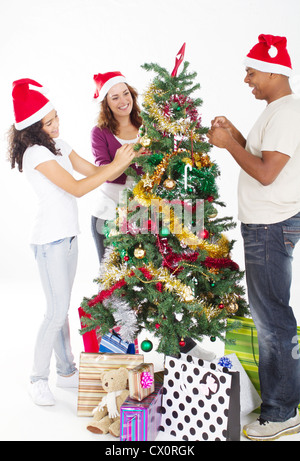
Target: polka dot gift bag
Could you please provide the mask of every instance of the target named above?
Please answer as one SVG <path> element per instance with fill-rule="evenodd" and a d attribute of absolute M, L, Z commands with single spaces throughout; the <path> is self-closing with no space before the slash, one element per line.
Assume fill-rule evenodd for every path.
<path fill-rule="evenodd" d="M 233 372 L 216 364 L 205 361 L 189 355 L 181 354 L 178 358 L 166 357 L 163 395 L 161 431 L 174 437 L 178 440 L 197 441 L 240 441 L 240 379 L 238 371 Z"/>

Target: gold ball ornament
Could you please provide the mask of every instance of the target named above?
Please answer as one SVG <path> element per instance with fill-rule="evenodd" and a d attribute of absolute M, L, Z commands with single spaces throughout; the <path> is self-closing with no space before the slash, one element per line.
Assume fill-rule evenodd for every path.
<path fill-rule="evenodd" d="M 237 312 L 238 310 L 238 304 L 234 302 L 233 302 L 229 303 L 229 304 L 225 306 L 226 311 L 229 313 L 233 314 Z"/>
<path fill-rule="evenodd" d="M 146 253 L 145 249 L 143 248 L 141 244 L 139 246 L 134 249 L 134 256 L 138 259 L 143 259 L 145 257 Z"/>
<path fill-rule="evenodd" d="M 163 182 L 163 186 L 168 190 L 173 190 L 176 186 L 176 181 L 169 177 Z"/>
<path fill-rule="evenodd" d="M 146 135 L 144 135 L 141 139 L 140 137 L 140 142 L 142 146 L 146 148 L 150 146 L 152 141 L 151 142 L 151 138 L 150 138 Z"/>

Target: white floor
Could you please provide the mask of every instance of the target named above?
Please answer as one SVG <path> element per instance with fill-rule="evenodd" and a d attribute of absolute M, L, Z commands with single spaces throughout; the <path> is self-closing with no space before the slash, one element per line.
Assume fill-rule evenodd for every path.
<path fill-rule="evenodd" d="M 0 441 L 117 441 L 111 436 L 103 436 L 95 435 L 86 430 L 88 418 L 78 417 L 76 413 L 77 407 L 77 391 L 57 388 L 55 384 L 56 379 L 53 364 L 50 379 L 50 386 L 56 398 L 56 405 L 52 407 L 38 407 L 33 404 L 27 392 L 28 378 L 31 368 L 32 352 L 35 336 L 43 310 L 43 296 L 36 279 L 34 282 L 20 283 L 16 290 L 16 282 L 1 283 L 1 300 L 2 326 L 0 338 L 1 369 L 0 390 Z M 77 362 L 83 347 L 82 339 L 78 332 L 80 326 L 78 318 L 77 309 L 84 295 L 90 296 L 95 288 L 93 284 L 88 286 L 76 286 L 74 290 L 70 319 L 73 349 Z M 145 361 L 154 363 L 157 371 L 162 369 L 162 357 L 156 353 L 145 354 Z M 203 344 L 207 349 L 214 349 L 218 356 L 222 356 L 223 346 L 221 342 L 212 343 L 209 341 Z M 300 434 L 281 438 L 285 441 L 300 441 Z M 242 424 L 256 419 L 257 415 L 251 413 Z M 165 436 L 161 433 L 157 436 L 157 441 L 166 441 Z M 241 441 L 247 441 L 242 435 Z"/>

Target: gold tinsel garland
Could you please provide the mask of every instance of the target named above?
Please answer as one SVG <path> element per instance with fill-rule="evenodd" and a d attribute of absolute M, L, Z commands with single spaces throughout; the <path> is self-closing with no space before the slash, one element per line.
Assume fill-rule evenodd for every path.
<path fill-rule="evenodd" d="M 148 208 L 151 206 L 156 208 L 157 212 L 161 213 L 165 216 L 164 225 L 168 225 L 171 232 L 175 234 L 182 243 L 194 250 L 199 249 L 208 251 L 208 257 L 219 258 L 228 256 L 229 250 L 229 243 L 227 238 L 223 234 L 216 244 L 210 243 L 198 237 L 186 228 L 179 219 L 175 216 L 174 211 L 168 203 L 146 190 L 146 189 L 142 180 L 134 187 L 133 192 L 135 197 L 140 204 Z"/>
<path fill-rule="evenodd" d="M 194 159 L 195 166 L 199 169 L 203 168 L 204 167 L 211 167 L 213 164 L 210 159 L 209 155 L 204 153 L 193 153 L 193 159 L 190 157 L 186 157 L 182 159 L 183 162 L 193 167 L 193 162 Z M 191 152 L 190 151 L 186 151 L 188 154 L 192 156 Z"/>
<path fill-rule="evenodd" d="M 145 174 L 141 180 L 143 182 L 145 189 L 150 190 L 152 189 L 155 184 L 159 184 L 165 172 L 170 160 L 173 156 L 177 155 L 178 152 L 174 151 L 170 153 L 165 155 L 165 156 L 162 160 L 157 166 L 154 173 L 150 177 L 148 173 L 146 175 Z"/>
<path fill-rule="evenodd" d="M 188 118 L 171 122 L 166 118 L 163 111 L 155 101 L 154 94 L 156 94 L 161 97 L 163 94 L 162 90 L 157 89 L 153 83 L 152 83 L 147 90 L 144 95 L 144 105 L 146 105 L 150 116 L 156 120 L 158 127 L 160 131 L 169 133 L 173 135 L 183 135 L 189 130 L 191 122 Z M 191 136 L 192 140 L 201 142 L 203 140 L 199 134 L 192 133 Z"/>

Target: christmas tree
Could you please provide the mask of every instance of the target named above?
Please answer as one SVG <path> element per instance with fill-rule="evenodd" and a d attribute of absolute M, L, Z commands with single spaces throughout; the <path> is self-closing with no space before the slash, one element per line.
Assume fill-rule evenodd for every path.
<path fill-rule="evenodd" d="M 201 87 L 193 83 L 197 74 L 188 72 L 189 62 L 183 62 L 185 44 L 176 57 L 176 64 L 172 74 L 157 64 L 143 64 L 143 68 L 156 74 L 144 95 L 142 116 L 143 120 L 140 141 L 134 148 L 144 153 L 136 160 L 143 170 L 143 177 L 138 176 L 132 168 L 125 172 L 136 178 L 132 190 L 126 190 L 118 207 L 116 220 L 108 223 L 106 230 L 106 251 L 96 282 L 99 286 L 98 294 L 90 298 L 84 298 L 81 306 L 88 316 L 82 320 L 85 327 L 81 330 L 81 334 L 99 327 L 103 335 L 117 325 L 121 327 L 119 333 L 124 340 L 131 342 L 144 328 L 159 339 L 157 351 L 169 355 L 178 354 L 186 336 L 200 341 L 207 335 L 213 342 L 217 337 L 224 339 L 227 317 L 246 315 L 248 309 L 243 297 L 245 288 L 240 284 L 244 274 L 229 255 L 234 242 L 228 240 L 224 233 L 235 226 L 232 217 L 218 217 L 218 207 L 226 207 L 219 199 L 216 180 L 219 175 L 218 167 L 209 157 L 210 145 L 204 140 L 208 128 L 202 126 L 198 108 L 203 104 L 200 98 L 193 99 L 192 94 Z M 153 347 L 150 341 L 145 341 L 141 348 L 146 351 Z M 177 77 L 178 67 L 182 64 L 182 70 Z"/>

